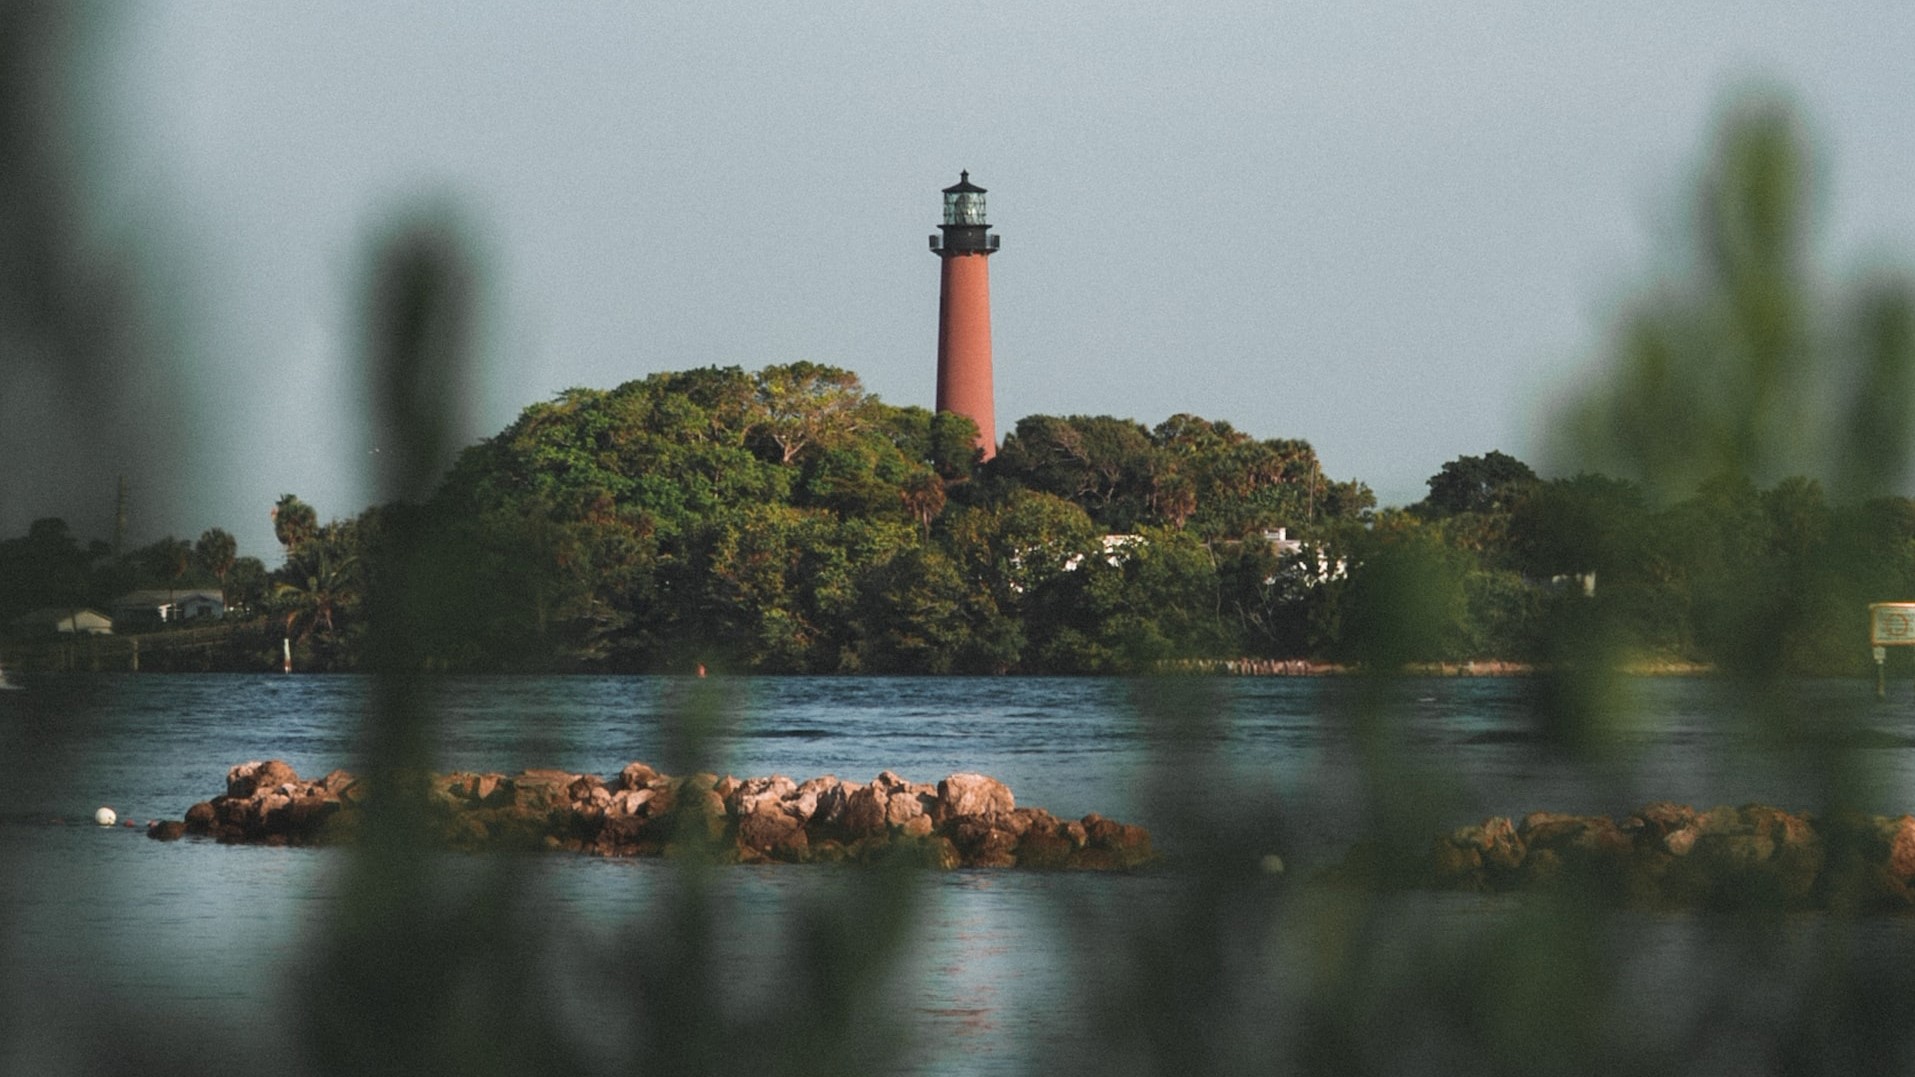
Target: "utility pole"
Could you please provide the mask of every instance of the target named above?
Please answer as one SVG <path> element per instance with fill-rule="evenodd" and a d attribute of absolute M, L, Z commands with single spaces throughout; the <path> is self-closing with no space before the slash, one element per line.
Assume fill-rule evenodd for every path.
<path fill-rule="evenodd" d="M 127 503 L 128 489 L 125 474 L 118 476 L 112 547 L 113 556 L 116 560 L 122 555 L 127 522 Z"/>

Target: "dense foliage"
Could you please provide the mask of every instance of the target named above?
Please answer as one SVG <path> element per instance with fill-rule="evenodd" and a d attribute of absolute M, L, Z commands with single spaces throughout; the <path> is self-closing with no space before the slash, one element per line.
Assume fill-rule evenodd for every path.
<path fill-rule="evenodd" d="M 286 560 L 270 575 L 217 528 L 191 543 L 169 538 L 115 558 L 102 543 L 84 547 L 55 519 L 0 544 L 0 612 L 107 603 L 132 587 L 222 587 L 239 613 L 267 621 L 241 662 L 272 663 L 271 640 L 291 639 L 302 668 L 350 669 L 361 663 L 365 597 L 393 567 L 387 536 L 397 524 L 428 534 L 427 587 L 437 613 L 419 652 L 446 669 L 827 672 L 1122 672 L 1189 660 L 1249 657 L 1306 658 L 1372 665 L 1471 660 L 1559 661 L 1563 625 L 1600 624 L 1631 658 L 1822 673 L 1867 669 L 1860 613 L 1868 602 L 1915 594 L 1915 501 L 1892 497 L 1833 502 L 1816 482 L 1795 477 L 1761 490 L 1745 479 L 1713 479 L 1685 499 L 1658 507 L 1638 484 L 1593 474 L 1547 480 L 1500 451 L 1443 463 L 1419 504 L 1379 511 L 1361 483 L 1328 481 L 1306 442 L 1255 439 L 1222 422 L 1178 414 L 1152 428 L 1109 416 L 1030 416 L 1018 422 L 993 461 L 979 463 L 969 420 L 879 402 L 849 372 L 800 362 L 752 373 L 731 367 L 655 375 L 608 390 L 571 389 L 461 454 L 429 504 L 384 506 L 322 525 L 314 508 L 289 493 L 272 510 Z"/>
<path fill-rule="evenodd" d="M 905 672 L 1102 671 L 1138 668 L 1158 660 L 1233 654 L 1251 646 L 1240 611 L 1263 606 L 1273 564 L 1264 530 L 1358 520 L 1373 502 L 1361 486 L 1322 480 L 1313 452 L 1303 442 L 1259 441 L 1222 424 L 1180 415 L 1153 430 L 1114 417 L 1026 417 L 993 461 L 979 465 L 968 419 L 882 404 L 845 371 L 801 362 L 750 373 L 732 367 L 657 375 L 607 391 L 574 390 L 529 409 L 508 429 L 463 454 L 428 507 L 447 562 L 467 569 L 466 584 L 431 651 L 451 666 Z M 1241 571 L 1243 561 L 1270 562 L 1263 573 Z"/>

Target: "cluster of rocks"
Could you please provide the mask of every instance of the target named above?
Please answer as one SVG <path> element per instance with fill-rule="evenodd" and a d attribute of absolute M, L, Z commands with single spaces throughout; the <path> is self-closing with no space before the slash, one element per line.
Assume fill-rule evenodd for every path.
<path fill-rule="evenodd" d="M 1725 907 L 1834 908 L 1869 912 L 1915 910 L 1915 816 L 1890 817 L 1843 813 L 1820 818 L 1759 804 L 1703 810 L 1667 802 L 1648 805 L 1621 819 L 1535 811 L 1518 822 L 1497 816 L 1436 839 L 1412 880 L 1398 880 L 1443 889 L 1506 891 L 1572 886 L 1622 904 L 1657 907 Z"/>
<path fill-rule="evenodd" d="M 905 857 L 938 867 L 1017 867 L 1067 869 L 1125 869 L 1153 860 L 1149 836 L 1144 829 L 1091 815 L 1064 821 L 1042 808 L 1018 807 L 1008 786 L 982 774 L 955 773 L 935 784 L 909 782 L 888 770 L 862 786 L 828 776 L 799 783 L 783 776 L 740 779 L 703 773 L 673 778 L 635 761 L 610 778 L 537 768 L 514 775 L 452 773 L 429 778 L 426 813 L 439 838 L 450 848 L 547 847 L 604 856 L 656 856 L 694 848 L 730 862 L 836 862 Z M 225 795 L 191 806 L 183 820 L 152 823 L 148 835 L 164 841 L 199 834 L 229 843 L 301 845 L 347 841 L 359 825 L 367 786 L 343 770 L 303 781 L 287 763 L 275 760 L 240 764 L 229 770 Z"/>

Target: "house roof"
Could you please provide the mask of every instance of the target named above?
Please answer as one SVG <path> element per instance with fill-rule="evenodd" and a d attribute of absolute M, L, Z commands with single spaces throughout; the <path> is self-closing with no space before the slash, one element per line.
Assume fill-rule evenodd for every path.
<path fill-rule="evenodd" d="M 47 607 L 29 611 L 13 618 L 8 622 L 11 626 L 22 627 L 36 627 L 56 625 L 70 618 L 94 617 L 111 625 L 111 618 L 97 610 L 90 607 Z"/>
<path fill-rule="evenodd" d="M 195 600 L 223 602 L 221 592 L 215 589 L 191 588 L 174 590 L 160 589 L 146 589 L 130 592 L 115 599 L 113 605 L 116 609 L 123 608 L 181 604 Z"/>

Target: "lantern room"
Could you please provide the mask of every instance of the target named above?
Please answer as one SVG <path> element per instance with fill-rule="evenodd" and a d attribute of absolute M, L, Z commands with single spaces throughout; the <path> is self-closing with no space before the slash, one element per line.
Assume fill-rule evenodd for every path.
<path fill-rule="evenodd" d="M 970 181 L 967 170 L 961 172 L 959 183 L 943 189 L 943 221 L 939 227 L 944 234 L 930 236 L 930 248 L 941 255 L 976 253 L 988 254 L 999 249 L 999 237 L 989 234 L 986 216 L 986 190 Z"/>

